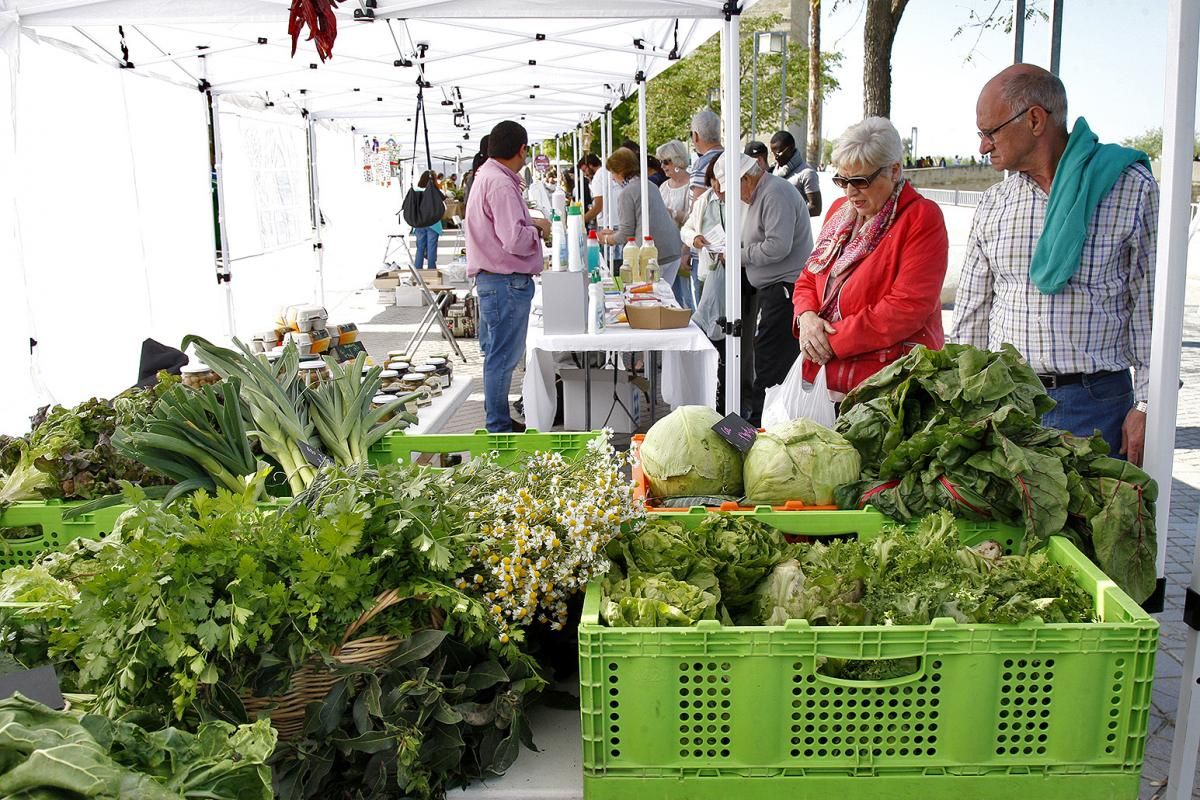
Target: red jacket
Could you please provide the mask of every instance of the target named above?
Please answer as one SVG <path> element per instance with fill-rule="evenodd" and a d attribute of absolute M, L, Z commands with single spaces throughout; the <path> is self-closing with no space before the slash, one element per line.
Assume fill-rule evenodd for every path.
<path fill-rule="evenodd" d="M 944 345 L 940 297 L 948 262 L 948 236 L 939 206 L 906 184 L 898 197 L 899 210 L 890 230 L 874 251 L 858 263 L 842 290 L 840 301 L 841 320 L 832 324 L 837 332 L 828 337 L 835 356 L 827 365 L 826 377 L 830 390 L 847 392 L 919 344 L 938 350 Z M 808 311 L 819 312 L 829 276 L 828 269 L 817 275 L 805 268 L 797 281 L 793 297 L 796 316 Z M 816 376 L 820 365 L 806 360 L 803 377 L 811 382 Z M 825 222 L 846 202 L 843 197 L 831 204 Z M 798 334 L 793 321 L 793 336 Z"/>

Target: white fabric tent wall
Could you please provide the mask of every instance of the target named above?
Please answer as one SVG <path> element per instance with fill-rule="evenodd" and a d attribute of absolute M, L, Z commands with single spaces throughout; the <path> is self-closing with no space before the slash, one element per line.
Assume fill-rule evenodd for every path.
<path fill-rule="evenodd" d="M 211 238 L 194 220 L 211 218 L 205 163 L 206 146 L 200 95 L 158 81 L 129 79 L 119 73 L 53 48 L 24 42 L 15 106 L 16 162 L 4 194 L 19 197 L 20 257 L 4 260 L 15 270 L 23 263 L 25 299 L 35 321 L 38 359 L 49 396 L 40 399 L 74 404 L 94 394 L 113 395 L 135 382 L 141 340 L 149 335 L 170 344 L 204 319 L 215 295 L 210 266 Z M 4 425 L 31 413 L 30 397 L 5 397 Z M 95 298 L 112 296 L 118 286 L 120 303 L 98 304 Z M 164 282 L 173 288 L 168 293 L 155 289 Z"/>

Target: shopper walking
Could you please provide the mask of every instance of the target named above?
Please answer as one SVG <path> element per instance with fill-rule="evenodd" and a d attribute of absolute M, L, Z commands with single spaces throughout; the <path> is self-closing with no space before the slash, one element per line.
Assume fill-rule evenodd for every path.
<path fill-rule="evenodd" d="M 524 127 L 512 120 L 496 124 L 489 135 L 489 158 L 476 172 L 466 212 L 468 274 L 475 279 L 482 321 L 481 344 L 485 352 L 483 373 L 486 429 L 492 433 L 524 429 L 511 418 L 508 399 L 513 371 L 524 355 L 526 332 L 534 290 L 533 277 L 543 270 L 542 242 L 550 233 L 550 221 L 532 219 L 523 198 L 517 173 L 525 161 L 528 148 L 528 136 Z"/>
<path fill-rule="evenodd" d="M 426 262 L 428 269 L 436 269 L 436 258 L 438 242 L 443 229 L 442 220 L 437 220 L 433 225 L 413 228 L 416 244 L 415 269 L 421 269 Z M 418 191 L 427 191 L 440 192 L 435 173 L 427 170 L 423 172 L 418 181 L 417 187 Z"/>
<path fill-rule="evenodd" d="M 775 175 L 784 179 L 796 187 L 805 200 L 811 217 L 820 216 L 822 209 L 822 200 L 818 174 L 805 159 L 802 153 L 797 149 L 793 135 L 787 131 L 779 131 L 771 137 L 770 147 L 776 161 Z"/>

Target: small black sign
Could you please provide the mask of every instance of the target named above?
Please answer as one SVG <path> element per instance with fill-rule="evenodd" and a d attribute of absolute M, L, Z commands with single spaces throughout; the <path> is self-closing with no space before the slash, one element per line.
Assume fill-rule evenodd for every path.
<path fill-rule="evenodd" d="M 749 451 L 757 437 L 757 429 L 736 413 L 731 413 L 712 426 L 712 430 L 732 445 L 744 453 Z"/>
<path fill-rule="evenodd" d="M 53 709 L 60 710 L 65 709 L 65 702 L 60 687 L 58 678 L 52 666 L 47 665 L 30 670 L 17 671 L 0 676 L 0 699 L 6 699 L 18 692 L 31 700 L 41 703 Z"/>
<path fill-rule="evenodd" d="M 362 342 L 355 341 L 344 345 L 334 346 L 329 353 L 338 363 L 342 364 L 354 360 L 358 354 L 367 352 L 365 347 Z"/>
<path fill-rule="evenodd" d="M 334 462 L 327 456 L 314 448 L 305 442 L 301 441 L 297 443 L 300 450 L 306 459 L 313 467 L 320 468 L 332 465 Z"/>

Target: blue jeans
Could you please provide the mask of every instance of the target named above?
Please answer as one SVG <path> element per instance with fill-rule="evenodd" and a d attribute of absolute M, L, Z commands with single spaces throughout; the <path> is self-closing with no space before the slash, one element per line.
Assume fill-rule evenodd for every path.
<path fill-rule="evenodd" d="M 1109 445 L 1111 455 L 1120 458 L 1118 454 L 1122 441 L 1122 426 L 1126 416 L 1135 403 L 1130 372 L 1124 371 L 1115 373 L 1096 379 L 1085 378 L 1082 383 L 1046 390 L 1058 405 L 1044 416 L 1042 421 L 1045 426 L 1065 430 L 1080 436 L 1088 436 L 1098 431 Z"/>
<path fill-rule="evenodd" d="M 527 329 L 535 283 L 530 275 L 520 274 L 505 275 L 481 272 L 475 277 L 481 317 L 480 343 L 485 355 L 483 368 L 486 428 L 490 432 L 507 432 L 511 430 L 511 417 L 508 398 L 513 370 L 524 356 Z"/>
<path fill-rule="evenodd" d="M 431 227 L 413 228 L 416 241 L 415 267 L 421 270 L 423 261 L 427 260 L 429 269 L 436 269 L 436 258 L 439 233 Z"/>

